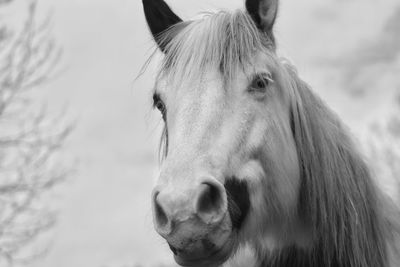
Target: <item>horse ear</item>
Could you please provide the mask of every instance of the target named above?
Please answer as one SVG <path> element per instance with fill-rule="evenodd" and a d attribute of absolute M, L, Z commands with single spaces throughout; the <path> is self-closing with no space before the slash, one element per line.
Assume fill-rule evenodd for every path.
<path fill-rule="evenodd" d="M 144 13 L 149 27 L 152 34 L 159 47 L 164 53 L 167 42 L 165 40 L 161 40 L 160 35 L 168 29 L 174 25 L 182 21 L 170 8 L 163 0 L 143 0 Z"/>
<path fill-rule="evenodd" d="M 251 16 L 255 22 L 259 29 L 271 36 L 272 36 L 272 30 L 277 16 L 278 8 L 278 0 L 246 0 L 246 7 L 247 11 Z"/>

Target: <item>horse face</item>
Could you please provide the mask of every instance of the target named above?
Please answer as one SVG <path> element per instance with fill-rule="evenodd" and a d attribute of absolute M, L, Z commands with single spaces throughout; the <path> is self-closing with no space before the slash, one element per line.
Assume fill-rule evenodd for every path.
<path fill-rule="evenodd" d="M 289 106 L 289 93 L 284 91 L 288 86 L 281 73 L 272 48 L 254 52 L 249 60 L 250 64 L 237 69 L 234 76 L 226 77 L 220 64 L 208 64 L 209 60 L 204 60 L 204 65 L 197 79 L 184 75 L 176 75 L 174 68 L 159 76 L 154 95 L 154 106 L 160 110 L 165 121 L 167 143 L 166 156 L 161 167 L 160 175 L 153 192 L 153 209 L 155 229 L 166 239 L 178 263 L 185 266 L 216 266 L 225 261 L 246 238 L 253 239 L 268 236 L 277 243 L 283 234 L 285 222 L 292 220 L 297 200 L 299 181 L 299 169 L 296 149 L 291 130 Z M 246 5 L 253 19 L 257 23 L 258 29 L 248 28 L 254 31 L 272 29 L 272 24 L 275 19 L 277 5 L 275 1 L 248 1 Z M 170 9 L 152 13 L 152 8 L 147 8 L 146 14 L 151 29 L 162 50 L 179 57 L 180 52 L 188 54 L 186 63 L 195 62 L 191 55 L 202 52 L 191 50 L 200 41 L 171 52 L 165 37 L 161 42 L 157 37 L 159 32 L 158 24 L 152 24 L 150 17 L 160 14 L 167 18 L 178 18 L 174 15 L 168 15 Z M 197 30 L 190 30 L 185 34 L 181 34 L 182 42 L 189 36 L 196 37 Z M 203 36 L 210 29 L 209 25 L 202 28 Z M 241 15 L 242 22 L 246 24 L 248 15 Z M 272 32 L 267 32 L 266 36 L 273 42 Z M 208 47 L 203 49 L 204 56 L 208 55 Z M 256 14 L 251 14 L 259 6 L 260 11 Z M 225 46 L 214 44 L 218 49 Z M 237 23 L 239 33 L 241 23 Z M 169 23 L 173 19 L 165 19 Z M 271 5 L 275 10 L 269 9 Z"/>
<path fill-rule="evenodd" d="M 261 235 L 272 235 L 292 216 L 297 200 L 297 193 L 299 185 L 299 172 L 297 154 L 291 130 L 289 111 L 289 99 L 284 90 L 284 82 L 269 56 L 260 52 L 254 58 L 255 63 L 250 73 L 240 72 L 228 86 L 224 83 L 219 70 L 211 68 L 196 85 L 191 81 L 180 81 L 179 86 L 169 87 L 168 78 L 159 80 L 155 94 L 155 104 L 164 114 L 168 136 L 168 153 L 162 165 L 160 175 L 153 195 L 155 228 L 168 241 L 178 263 L 185 265 L 205 265 L 218 264 L 226 260 L 241 240 L 241 233 L 248 238 L 257 238 Z"/>

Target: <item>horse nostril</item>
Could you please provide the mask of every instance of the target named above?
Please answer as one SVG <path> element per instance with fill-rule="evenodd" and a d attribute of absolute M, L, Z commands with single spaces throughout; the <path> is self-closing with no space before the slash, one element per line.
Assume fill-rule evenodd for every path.
<path fill-rule="evenodd" d="M 197 201 L 196 208 L 197 214 L 206 222 L 210 222 L 214 221 L 219 220 L 224 213 L 224 194 L 218 186 L 211 183 L 204 183 L 200 185 L 199 193 L 197 197 Z"/>
<path fill-rule="evenodd" d="M 155 212 L 155 220 L 158 226 L 159 227 L 161 228 L 165 227 L 168 223 L 168 219 L 167 215 L 162 206 L 159 202 L 158 197 L 157 199 L 158 195 L 157 193 L 154 198 Z"/>

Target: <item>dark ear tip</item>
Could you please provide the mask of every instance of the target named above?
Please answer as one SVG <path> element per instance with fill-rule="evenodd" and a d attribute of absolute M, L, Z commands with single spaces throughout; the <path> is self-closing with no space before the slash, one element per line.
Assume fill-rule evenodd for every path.
<path fill-rule="evenodd" d="M 142 0 L 143 5 L 145 6 L 150 5 L 154 5 L 158 2 L 160 2 L 160 0 Z"/>
<path fill-rule="evenodd" d="M 163 0 L 142 0 L 144 11 L 145 16 L 148 25 L 153 36 L 159 46 L 163 51 L 165 45 L 168 40 L 161 40 L 160 37 L 161 34 L 174 25 L 182 21 L 170 8 L 167 3 Z"/>
<path fill-rule="evenodd" d="M 168 5 L 164 2 L 166 1 L 160 0 L 142 0 L 142 3 L 144 7 L 159 8 L 164 5 Z"/>
<path fill-rule="evenodd" d="M 278 12 L 279 0 L 246 0 L 245 5 L 247 11 L 253 19 L 257 26 L 263 31 L 267 32 L 271 32 L 274 25 L 276 17 Z"/>

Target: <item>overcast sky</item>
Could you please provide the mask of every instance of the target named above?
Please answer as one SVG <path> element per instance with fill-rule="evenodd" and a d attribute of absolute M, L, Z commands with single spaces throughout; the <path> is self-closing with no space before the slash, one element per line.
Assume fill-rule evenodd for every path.
<path fill-rule="evenodd" d="M 68 104 L 70 117 L 77 119 L 77 128 L 67 144 L 67 152 L 78 160 L 78 172 L 58 197 L 61 204 L 59 223 L 55 232 L 52 249 L 47 257 L 33 267 L 87 267 L 118 266 L 131 263 L 143 263 L 147 265 L 171 262 L 171 255 L 164 243 L 155 233 L 152 227 L 150 204 L 150 195 L 153 181 L 157 173 L 157 145 L 161 123 L 159 115 L 151 110 L 151 90 L 155 68 L 152 64 L 144 75 L 134 82 L 135 77 L 152 51 L 153 43 L 145 24 L 140 0 L 40 0 L 39 9 L 44 12 L 51 11 L 53 15 L 54 35 L 64 51 L 63 72 L 57 79 L 43 88 L 41 98 L 55 110 Z M 352 80 L 357 74 L 359 84 L 369 80 L 361 74 L 354 73 L 354 69 L 371 68 L 375 75 L 399 66 L 399 28 L 392 25 L 400 25 L 400 10 L 395 8 L 397 0 L 374 1 L 370 0 L 286 0 L 282 2 L 276 33 L 281 54 L 286 56 L 298 67 L 299 72 L 356 133 L 373 117 L 378 117 L 385 113 L 392 97 L 391 90 L 370 91 L 359 100 L 346 93 L 346 83 L 356 83 Z M 188 19 L 203 11 L 223 9 L 233 10 L 244 6 L 241 0 L 171 0 L 167 1 L 182 18 Z M 382 82 L 390 86 L 398 86 L 391 75 L 386 75 Z M 343 80 L 338 75 L 351 78 Z M 381 63 L 377 68 L 376 61 Z"/>

